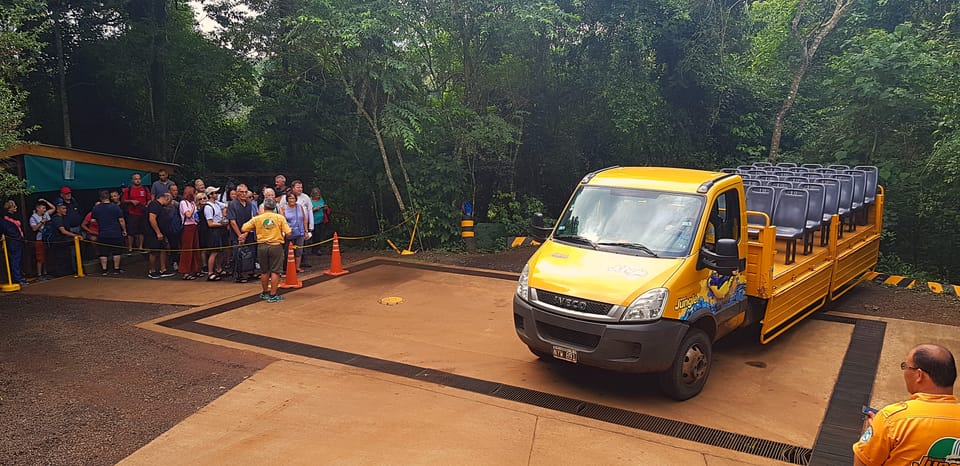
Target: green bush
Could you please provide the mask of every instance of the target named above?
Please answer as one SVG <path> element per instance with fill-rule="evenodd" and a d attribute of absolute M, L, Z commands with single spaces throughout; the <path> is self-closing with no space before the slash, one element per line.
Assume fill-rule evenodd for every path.
<path fill-rule="evenodd" d="M 520 195 L 518 200 L 517 193 L 506 193 L 497 191 L 488 205 L 487 217 L 490 222 L 504 225 L 508 236 L 527 236 L 529 232 L 532 214 L 544 211 L 544 204 L 540 199 L 527 195 Z"/>

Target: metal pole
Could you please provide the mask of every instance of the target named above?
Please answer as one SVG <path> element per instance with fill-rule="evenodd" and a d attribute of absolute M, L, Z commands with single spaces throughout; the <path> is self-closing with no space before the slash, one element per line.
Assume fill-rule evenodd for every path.
<path fill-rule="evenodd" d="M 20 284 L 14 284 L 12 281 L 12 271 L 10 267 L 9 257 L 7 248 L 6 243 L 6 235 L 2 235 L 0 238 L 0 243 L 1 241 L 4 253 L 4 259 L 7 270 L 8 280 L 7 284 L 0 285 L 0 291 L 5 292 L 12 292 L 19 291 L 21 288 Z"/>
<path fill-rule="evenodd" d="M 83 268 L 80 245 L 80 239 L 79 235 L 73 237 L 76 256 L 77 275 L 76 276 L 77 278 L 81 278 L 85 276 Z"/>

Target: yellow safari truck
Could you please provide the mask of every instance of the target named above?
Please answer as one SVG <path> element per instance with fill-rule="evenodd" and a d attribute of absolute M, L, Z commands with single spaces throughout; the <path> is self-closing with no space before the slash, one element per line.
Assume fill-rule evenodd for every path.
<path fill-rule="evenodd" d="M 771 223 L 777 212 L 747 210 L 747 196 L 762 191 L 752 186 L 745 191 L 745 180 L 756 186 L 753 175 L 671 168 L 615 167 L 588 174 L 581 180 L 553 228 L 542 226 L 542 214 L 534 217 L 534 235 L 543 242 L 522 271 L 514 299 L 515 328 L 520 339 L 541 359 L 555 359 L 624 372 L 657 373 L 663 393 L 677 400 L 689 399 L 702 391 L 711 369 L 712 343 L 735 329 L 759 323 L 760 340 L 764 345 L 861 281 L 877 264 L 884 196 L 873 172 L 873 197 L 860 195 L 860 206 L 844 197 L 847 207 L 837 210 L 835 199 L 825 199 L 827 214 L 805 225 L 799 235 Z M 831 174 L 826 170 L 806 174 L 814 187 L 830 185 Z M 800 196 L 802 189 L 783 185 L 778 194 Z M 796 254 L 797 237 L 803 242 L 803 253 Z"/>

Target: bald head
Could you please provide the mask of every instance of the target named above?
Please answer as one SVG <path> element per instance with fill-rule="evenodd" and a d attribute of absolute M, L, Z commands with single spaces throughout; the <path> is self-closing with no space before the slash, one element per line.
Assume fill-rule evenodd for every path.
<path fill-rule="evenodd" d="M 947 389 L 952 393 L 952 388 L 955 382 L 957 374 L 956 364 L 953 354 L 946 348 L 942 346 L 933 344 L 922 344 L 912 348 L 909 358 L 912 359 L 913 366 L 918 368 L 928 375 L 932 383 L 938 388 Z"/>

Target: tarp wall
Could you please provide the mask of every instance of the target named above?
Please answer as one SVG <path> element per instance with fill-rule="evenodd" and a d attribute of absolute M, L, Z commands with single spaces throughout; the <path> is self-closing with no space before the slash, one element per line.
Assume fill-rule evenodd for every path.
<path fill-rule="evenodd" d="M 100 189 L 119 187 L 123 183 L 129 186 L 132 174 L 139 173 L 142 177 L 142 184 L 149 187 L 152 183 L 152 177 L 150 173 L 135 170 L 78 162 L 68 161 L 36 156 L 24 155 L 24 167 L 27 184 L 34 187 L 34 191 L 38 192 L 55 191 L 66 185 L 75 190 Z"/>

